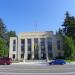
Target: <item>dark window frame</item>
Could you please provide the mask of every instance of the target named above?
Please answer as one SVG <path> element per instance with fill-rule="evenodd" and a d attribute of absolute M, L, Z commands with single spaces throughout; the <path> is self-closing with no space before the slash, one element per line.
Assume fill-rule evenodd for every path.
<path fill-rule="evenodd" d="M 13 42 L 13 51 L 16 51 L 16 39 L 14 39 Z"/>

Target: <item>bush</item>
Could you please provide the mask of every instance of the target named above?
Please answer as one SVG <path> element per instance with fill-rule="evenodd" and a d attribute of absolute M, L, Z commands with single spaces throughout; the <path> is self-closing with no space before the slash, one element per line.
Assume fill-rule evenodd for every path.
<path fill-rule="evenodd" d="M 65 59 L 65 57 L 63 56 L 57 56 L 59 57 L 55 57 L 55 59 Z"/>

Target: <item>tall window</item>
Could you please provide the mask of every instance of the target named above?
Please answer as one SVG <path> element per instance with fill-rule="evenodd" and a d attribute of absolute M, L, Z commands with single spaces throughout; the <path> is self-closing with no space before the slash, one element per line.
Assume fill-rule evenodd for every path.
<path fill-rule="evenodd" d="M 32 59 L 31 58 L 31 50 L 32 52 L 31 43 L 31 39 L 27 39 L 28 47 L 27 46 L 28 50 L 28 60 Z"/>
<path fill-rule="evenodd" d="M 45 48 L 45 38 L 41 38 L 41 57 L 42 59 L 46 59 L 46 55 Z"/>
<path fill-rule="evenodd" d="M 52 56 L 52 39 L 51 38 L 47 38 L 47 43 L 48 53 L 48 57 L 49 59 L 52 58 L 53 54 Z"/>
<path fill-rule="evenodd" d="M 25 39 L 21 39 L 21 51 L 24 52 L 25 50 Z"/>
<path fill-rule="evenodd" d="M 34 55 L 35 59 L 38 59 L 38 38 L 35 38 L 34 41 Z"/>
<path fill-rule="evenodd" d="M 60 40 L 57 40 L 57 49 L 60 50 L 61 49 L 60 44 Z"/>
<path fill-rule="evenodd" d="M 13 40 L 13 51 L 16 51 L 16 40 Z"/>
<path fill-rule="evenodd" d="M 25 39 L 21 39 L 21 58 L 24 58 L 25 48 Z"/>

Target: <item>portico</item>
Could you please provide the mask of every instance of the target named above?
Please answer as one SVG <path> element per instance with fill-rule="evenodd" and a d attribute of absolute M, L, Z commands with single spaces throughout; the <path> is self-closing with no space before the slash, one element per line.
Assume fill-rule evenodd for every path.
<path fill-rule="evenodd" d="M 19 60 L 23 61 L 30 60 L 47 60 L 52 58 L 58 55 L 57 54 L 56 52 L 55 54 L 54 51 L 55 49 L 55 53 L 56 51 L 57 50 L 54 42 L 55 36 L 54 38 L 53 32 L 49 31 L 50 32 L 25 32 L 27 33 L 23 32 L 25 33 L 21 33 L 17 36 L 19 37 L 11 37 L 10 40 L 9 57 L 10 57 L 14 60 Z"/>
<path fill-rule="evenodd" d="M 47 36 L 43 37 L 39 36 L 41 37 L 33 37 L 29 38 L 31 37 L 22 38 L 20 39 L 19 50 L 18 48 L 19 52 L 20 53 L 17 53 L 21 55 L 22 53 L 24 56 L 24 60 L 46 60 L 48 58 L 48 54 L 47 41 L 47 37 L 45 37 Z M 51 39 L 51 38 L 50 37 L 50 39 Z M 19 56 L 20 55 L 18 55 L 18 56 Z M 21 58 L 21 57 L 20 56 L 20 58 Z"/>

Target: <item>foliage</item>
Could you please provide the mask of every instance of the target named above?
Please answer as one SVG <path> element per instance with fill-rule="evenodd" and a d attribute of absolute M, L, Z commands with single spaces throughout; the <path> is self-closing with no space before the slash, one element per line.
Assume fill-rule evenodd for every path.
<path fill-rule="evenodd" d="M 10 37 L 15 36 L 16 36 L 16 32 L 14 31 L 7 31 L 6 27 L 2 19 L 0 17 L 0 57 L 4 57 L 8 56 L 9 52 L 9 41 Z"/>
<path fill-rule="evenodd" d="M 6 37 L 7 43 L 8 48 L 9 47 L 9 43 L 10 37 L 15 37 L 16 36 L 16 32 L 14 31 L 10 31 L 8 32 L 7 33 L 7 39 Z"/>
<path fill-rule="evenodd" d="M 75 46 L 73 42 L 72 38 L 68 37 L 69 36 L 64 36 L 64 44 L 65 50 L 66 48 L 65 52 L 65 56 L 69 58 L 75 59 L 74 56 L 75 58 Z M 67 47 L 65 47 L 65 46 L 66 46 Z"/>
<path fill-rule="evenodd" d="M 1 18 L 0 19 L 0 38 L 5 38 L 5 34 L 7 31 L 4 23 L 3 22 Z"/>
<path fill-rule="evenodd" d="M 56 33 L 63 37 L 63 45 L 64 55 L 66 58 L 75 59 L 75 17 L 74 16 L 70 16 L 68 12 L 66 12 L 66 16 L 62 25 L 63 28 L 62 29 L 58 29 L 60 30 Z"/>
<path fill-rule="evenodd" d="M 64 61 L 71 63 L 69 62 L 75 62 L 75 60 L 73 59 L 68 59 Z"/>
<path fill-rule="evenodd" d="M 1 57 L 8 56 L 8 51 L 7 50 L 9 49 L 7 48 L 5 43 L 6 43 L 4 39 L 0 38 L 0 55 Z"/>
<path fill-rule="evenodd" d="M 66 12 L 66 17 L 62 26 L 63 26 L 63 31 L 65 36 L 66 35 L 70 37 L 72 37 L 73 40 L 75 40 L 75 17 L 74 16 L 70 16 L 68 12 Z"/>

